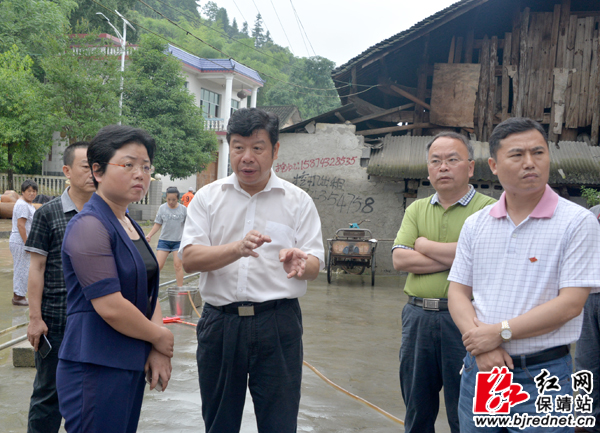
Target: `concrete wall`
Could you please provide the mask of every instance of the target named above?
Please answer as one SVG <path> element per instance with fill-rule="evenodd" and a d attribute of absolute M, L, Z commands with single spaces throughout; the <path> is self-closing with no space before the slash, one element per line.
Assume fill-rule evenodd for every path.
<path fill-rule="evenodd" d="M 147 203 L 133 203 L 128 206 L 128 209 L 131 217 L 138 222 L 145 221 L 154 221 L 158 209 L 162 203 L 162 182 L 159 180 L 155 180 L 150 183 L 147 200 Z"/>
<path fill-rule="evenodd" d="M 181 195 L 185 194 L 191 186 L 196 193 L 197 178 L 197 174 L 193 175 L 183 179 L 172 179 L 167 175 L 161 175 L 162 189 L 162 193 L 166 192 L 167 188 L 174 186 L 177 187 Z"/>
<path fill-rule="evenodd" d="M 337 229 L 348 227 L 349 223 L 358 223 L 365 218 L 371 221 L 360 224 L 361 228 L 370 229 L 374 238 L 380 240 L 376 252 L 376 273 L 385 273 L 393 271 L 390 249 L 403 217 L 405 181 L 396 182 L 383 179 L 370 180 L 365 168 L 361 166 L 361 158 L 365 149 L 363 137 L 354 135 L 355 129 L 354 125 L 341 125 L 317 124 L 314 134 L 281 134 L 279 156 L 273 166 L 278 176 L 295 184 L 304 190 L 313 198 L 320 215 L 325 247 L 327 251 L 326 239 L 333 237 Z"/>

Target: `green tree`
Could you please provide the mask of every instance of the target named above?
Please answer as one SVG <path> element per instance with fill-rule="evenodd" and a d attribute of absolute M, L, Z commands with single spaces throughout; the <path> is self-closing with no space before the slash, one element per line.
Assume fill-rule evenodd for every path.
<path fill-rule="evenodd" d="M 0 5 L 0 52 L 9 51 L 14 44 L 22 55 L 29 55 L 34 61 L 33 71 L 38 78 L 42 79 L 42 73 L 38 67 L 38 63 L 42 56 L 49 52 L 47 41 L 64 37 L 68 32 L 69 25 L 68 16 L 77 6 L 76 2 L 72 0 L 1 0 Z"/>
<path fill-rule="evenodd" d="M 83 21 L 88 21 L 91 28 L 95 29 L 100 33 L 106 33 L 115 36 L 114 31 L 107 22 L 101 15 L 97 15 L 97 12 L 100 12 L 110 19 L 113 25 L 122 32 L 123 23 L 119 17 L 111 11 L 117 10 L 126 17 L 127 12 L 137 4 L 136 0 L 103 0 L 99 2 L 108 9 L 106 9 L 100 6 L 91 0 L 76 0 L 78 7 L 71 13 L 70 20 L 71 26 L 74 28 Z M 127 31 L 127 41 L 131 43 L 135 43 L 138 37 L 136 32 Z"/>
<path fill-rule="evenodd" d="M 225 8 L 220 8 L 216 16 L 216 21 L 221 23 L 223 31 L 228 34 L 231 32 L 230 27 L 229 20 L 227 12 Z"/>
<path fill-rule="evenodd" d="M 592 188 L 588 188 L 584 186 L 581 186 L 582 197 L 585 198 L 589 208 L 600 204 L 600 191 L 597 190 Z"/>
<path fill-rule="evenodd" d="M 219 13 L 219 9 L 218 5 L 214 2 L 213 1 L 209 1 L 202 7 L 202 11 L 207 18 L 211 21 L 216 21 L 218 13 Z"/>
<path fill-rule="evenodd" d="M 256 17 L 254 27 L 252 31 L 252 37 L 254 38 L 256 47 L 262 47 L 265 41 L 265 37 L 263 32 L 262 21 L 262 17 L 260 13 L 258 13 Z"/>
<path fill-rule="evenodd" d="M 14 189 L 13 180 L 13 175 L 15 168 L 27 169 L 41 161 L 51 147 L 53 128 L 49 102 L 43 97 L 42 85 L 34 76 L 32 70 L 33 60 L 28 56 L 22 57 L 17 46 L 13 45 L 11 49 L 0 54 L 0 143 L 2 147 L 2 152 L 6 154 L 6 162 L 2 169 L 8 171 L 8 189 Z"/>
<path fill-rule="evenodd" d="M 248 24 L 245 20 L 242 26 L 241 33 L 243 33 L 247 38 L 249 35 L 249 31 Z"/>
<path fill-rule="evenodd" d="M 194 98 L 185 87 L 185 80 L 181 74 L 181 66 L 178 60 L 169 55 L 165 55 L 166 45 L 156 36 L 144 35 L 138 50 L 132 54 L 131 64 L 126 76 L 124 99 L 124 104 L 128 111 L 128 123 L 147 130 L 156 139 L 157 147 L 154 163 L 157 173 L 167 174 L 175 178 L 183 178 L 203 170 L 212 160 L 217 147 L 217 139 L 214 131 L 204 131 L 201 109 L 194 103 Z"/>
<path fill-rule="evenodd" d="M 288 105 L 292 104 L 297 105 L 304 119 L 329 111 L 341 105 L 330 74 L 336 63 L 322 57 L 317 56 L 308 58 L 296 59 L 292 64 L 290 70 L 289 81 L 292 85 L 278 82 L 269 89 L 265 97 L 269 105 Z M 312 89 L 328 89 L 326 90 L 310 90 Z"/>
<path fill-rule="evenodd" d="M 91 139 L 102 126 L 119 122 L 120 70 L 120 56 L 106 55 L 95 34 L 76 41 L 78 46 L 77 50 L 73 50 L 67 45 L 63 46 L 60 55 L 49 56 L 42 60 L 42 65 L 45 71 L 46 83 L 44 90 L 53 107 L 57 128 L 66 139 L 71 142 Z"/>
<path fill-rule="evenodd" d="M 234 17 L 228 33 L 230 37 L 237 37 L 239 34 L 240 33 L 237 22 L 235 17 Z"/>

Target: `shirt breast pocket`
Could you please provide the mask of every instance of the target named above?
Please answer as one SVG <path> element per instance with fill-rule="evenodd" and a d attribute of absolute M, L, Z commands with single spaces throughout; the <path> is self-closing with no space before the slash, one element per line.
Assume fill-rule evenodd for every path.
<path fill-rule="evenodd" d="M 264 234 L 269 236 L 271 239 L 271 243 L 265 243 L 257 252 L 268 259 L 279 261 L 279 250 L 287 248 L 292 248 L 295 246 L 294 237 L 294 230 L 290 227 L 284 224 L 271 221 L 267 221 Z"/>

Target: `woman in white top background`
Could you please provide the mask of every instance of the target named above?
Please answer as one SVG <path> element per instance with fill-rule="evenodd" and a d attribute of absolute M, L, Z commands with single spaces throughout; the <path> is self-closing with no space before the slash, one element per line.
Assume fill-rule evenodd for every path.
<path fill-rule="evenodd" d="M 161 232 L 158 243 L 156 256 L 159 264 L 159 269 L 162 270 L 169 254 L 173 252 L 173 257 L 177 286 L 179 287 L 183 286 L 183 269 L 181 260 L 178 255 L 180 243 L 187 214 L 187 208 L 183 205 L 179 204 L 179 199 L 180 193 L 176 187 L 168 187 L 166 193 L 167 202 L 160 206 L 155 219 L 155 223 L 151 230 L 145 238 L 149 242 L 154 234 L 160 230 Z"/>
<path fill-rule="evenodd" d="M 22 197 L 18 199 L 13 209 L 12 224 L 12 229 L 9 241 L 9 245 L 10 251 L 13 257 L 13 292 L 12 305 L 27 306 L 28 302 L 25 296 L 27 292 L 27 287 L 30 259 L 30 255 L 24 250 L 24 246 L 30 231 L 35 208 L 32 203 L 38 192 L 38 186 L 36 182 L 30 179 L 26 179 L 21 186 L 21 191 Z"/>

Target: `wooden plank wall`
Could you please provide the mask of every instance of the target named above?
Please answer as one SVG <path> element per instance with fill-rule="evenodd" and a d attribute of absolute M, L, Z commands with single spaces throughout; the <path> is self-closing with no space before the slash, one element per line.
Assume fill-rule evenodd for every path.
<path fill-rule="evenodd" d="M 550 141 L 563 140 L 574 140 L 581 131 L 590 132 L 592 144 L 598 145 L 600 124 L 600 15 L 581 17 L 570 12 L 570 0 L 564 0 L 555 6 L 553 12 L 531 12 L 528 7 L 518 13 L 513 22 L 513 31 L 503 35 L 503 39 L 487 35 L 481 40 L 475 40 L 471 30 L 462 36 L 453 36 L 448 59 L 449 63 L 471 63 L 474 59 L 481 64 L 481 73 L 474 115 L 477 140 L 487 141 L 494 125 L 511 116 L 526 116 L 548 125 Z"/>

